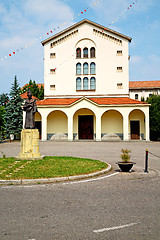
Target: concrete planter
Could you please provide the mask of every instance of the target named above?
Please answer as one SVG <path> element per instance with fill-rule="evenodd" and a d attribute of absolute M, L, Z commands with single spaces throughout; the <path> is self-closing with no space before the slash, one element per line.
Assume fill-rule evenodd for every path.
<path fill-rule="evenodd" d="M 129 172 L 133 166 L 133 165 L 137 163 L 131 162 L 117 162 L 117 163 L 120 168 L 122 172 Z"/>

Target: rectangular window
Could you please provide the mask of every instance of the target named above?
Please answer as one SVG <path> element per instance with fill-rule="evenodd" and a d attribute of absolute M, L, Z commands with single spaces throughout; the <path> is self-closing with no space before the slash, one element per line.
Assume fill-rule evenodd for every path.
<path fill-rule="evenodd" d="M 50 58 L 55 58 L 56 57 L 56 53 L 50 53 Z"/>
<path fill-rule="evenodd" d="M 122 56 L 122 50 L 117 50 L 117 56 Z"/>
<path fill-rule="evenodd" d="M 119 89 L 123 89 L 123 84 L 121 83 L 117 83 L 117 88 Z"/>
<path fill-rule="evenodd" d="M 122 67 L 117 67 L 117 71 L 120 72 L 124 71 L 123 70 Z"/>
<path fill-rule="evenodd" d="M 55 85 L 50 85 L 50 90 L 55 90 Z"/>
<path fill-rule="evenodd" d="M 56 69 L 50 69 L 50 74 L 55 74 Z"/>

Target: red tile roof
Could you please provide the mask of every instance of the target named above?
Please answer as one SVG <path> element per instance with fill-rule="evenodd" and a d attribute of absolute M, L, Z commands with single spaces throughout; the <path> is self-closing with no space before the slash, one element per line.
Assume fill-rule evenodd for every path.
<path fill-rule="evenodd" d="M 22 97 L 20 98 L 27 99 L 28 98 L 27 93 L 26 91 L 25 93 L 24 93 L 20 95 Z M 34 99 L 39 99 L 34 96 L 31 97 Z"/>
<path fill-rule="evenodd" d="M 160 88 L 160 81 L 130 81 L 129 84 L 129 89 L 139 89 L 154 88 Z"/>
<path fill-rule="evenodd" d="M 113 97 L 110 97 L 106 98 L 88 98 L 92 101 L 100 105 L 121 105 L 128 104 L 126 105 L 131 104 L 145 104 L 147 103 L 143 102 L 136 100 L 126 97 L 118 97 L 120 98 L 116 97 L 118 98 L 115 97 L 111 98 Z"/>
<path fill-rule="evenodd" d="M 90 100 L 94 102 L 99 105 L 117 105 L 140 104 L 146 104 L 145 102 L 141 102 L 137 100 L 131 99 L 127 97 L 118 97 L 120 98 L 112 97 L 100 98 L 96 97 L 98 98 L 87 98 Z M 70 105 L 78 100 L 80 100 L 80 98 L 49 98 L 51 99 L 46 99 L 38 101 L 37 100 L 37 104 L 38 106 L 52 105 Z"/>
<path fill-rule="evenodd" d="M 37 105 L 69 105 L 77 101 L 79 98 L 49 98 L 47 99 L 42 100 L 38 101 L 37 100 Z"/>

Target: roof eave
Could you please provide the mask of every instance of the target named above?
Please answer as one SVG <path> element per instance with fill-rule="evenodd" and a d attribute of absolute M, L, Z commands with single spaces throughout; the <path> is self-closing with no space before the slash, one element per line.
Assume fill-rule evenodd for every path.
<path fill-rule="evenodd" d="M 65 29 L 58 33 L 54 35 L 53 36 L 46 39 L 41 42 L 43 46 L 50 41 L 60 36 L 66 32 L 71 30 L 75 28 L 84 23 L 89 23 L 97 27 L 102 28 L 111 33 L 119 36 L 125 39 L 126 39 L 130 42 L 131 42 L 132 38 L 117 32 L 101 25 L 91 21 L 87 19 L 85 19 L 71 26 L 66 29 Z"/>

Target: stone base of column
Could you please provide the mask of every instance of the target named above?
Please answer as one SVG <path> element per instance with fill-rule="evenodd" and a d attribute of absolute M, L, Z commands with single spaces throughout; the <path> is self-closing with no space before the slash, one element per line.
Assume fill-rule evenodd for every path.
<path fill-rule="evenodd" d="M 28 159 L 41 159 L 44 157 L 41 157 L 39 150 L 39 133 L 38 129 L 23 129 L 21 132 L 21 148 L 20 153 L 17 158 L 25 160 Z"/>

